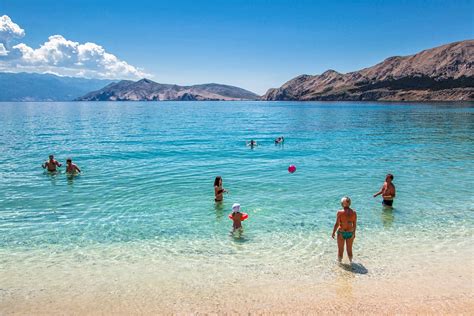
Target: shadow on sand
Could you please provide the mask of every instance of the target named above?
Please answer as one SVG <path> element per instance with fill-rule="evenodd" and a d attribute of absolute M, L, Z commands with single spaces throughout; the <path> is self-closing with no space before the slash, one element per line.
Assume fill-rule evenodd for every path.
<path fill-rule="evenodd" d="M 353 262 L 352 264 L 348 264 L 342 263 L 338 264 L 345 270 L 356 274 L 367 274 L 368 272 L 368 271 L 362 264 Z"/>

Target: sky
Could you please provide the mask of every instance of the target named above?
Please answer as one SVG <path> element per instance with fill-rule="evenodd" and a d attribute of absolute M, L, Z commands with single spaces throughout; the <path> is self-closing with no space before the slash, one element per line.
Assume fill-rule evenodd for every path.
<path fill-rule="evenodd" d="M 261 0 L 130 1 L 114 0 L 0 0 L 0 71 L 48 72 L 63 75 L 99 78 L 132 79 L 146 77 L 158 82 L 186 85 L 213 82 L 238 86 L 263 95 L 269 88 L 276 87 L 301 74 L 319 74 L 330 68 L 345 73 L 373 65 L 391 56 L 413 54 L 422 50 L 452 42 L 474 38 L 474 0 L 447 0 L 373 1 Z"/>

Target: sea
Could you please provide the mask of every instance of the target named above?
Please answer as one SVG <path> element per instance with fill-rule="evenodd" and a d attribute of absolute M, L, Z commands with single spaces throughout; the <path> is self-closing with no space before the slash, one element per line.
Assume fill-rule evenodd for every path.
<path fill-rule="evenodd" d="M 143 291 L 125 284 L 144 284 L 174 295 L 208 286 L 223 289 L 244 287 L 243 282 L 255 286 L 271 286 L 272 282 L 308 284 L 330 282 L 335 278 L 395 278 L 409 269 L 429 270 L 429 263 L 438 260 L 465 260 L 468 253 L 467 265 L 472 264 L 472 234 L 474 226 L 474 103 L 282 102 L 30 102 L 0 103 L 0 297 L 6 303 L 47 292 L 50 296 L 75 295 L 87 289 Z M 348 195 L 358 216 L 353 265 L 337 265 L 337 246 L 331 235 L 341 199 Z M 381 197 L 374 198 L 388 173 L 393 174 L 397 192 L 393 208 L 383 207 Z M 243 234 L 232 234 L 232 222 L 228 217 L 233 203 L 239 203 L 249 218 L 243 222 Z M 213 182 L 220 175 L 227 192 L 222 203 L 215 203 Z M 63 165 L 57 173 L 45 172 L 41 166 L 51 153 Z M 66 158 L 71 158 L 83 172 L 73 177 L 65 173 Z M 245 142 L 254 139 L 259 144 L 251 149 Z M 274 139 L 282 135 L 284 144 L 275 144 Z M 297 167 L 294 173 L 287 172 L 290 165 Z"/>

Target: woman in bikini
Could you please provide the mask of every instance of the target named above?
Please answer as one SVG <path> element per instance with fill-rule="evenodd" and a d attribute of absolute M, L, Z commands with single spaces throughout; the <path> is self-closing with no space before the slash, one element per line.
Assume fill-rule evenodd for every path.
<path fill-rule="evenodd" d="M 219 202 L 223 201 L 223 192 L 229 192 L 222 187 L 223 183 L 222 178 L 221 176 L 217 176 L 215 179 L 214 183 L 215 199 L 216 202 Z"/>
<path fill-rule="evenodd" d="M 356 227 L 357 217 L 356 211 L 350 208 L 351 201 L 349 197 L 343 197 L 341 200 L 341 204 L 343 209 L 338 211 L 337 214 L 336 222 L 333 229 L 332 237 L 334 240 L 337 229 L 338 258 L 338 261 L 341 262 L 343 257 L 344 247 L 345 243 L 347 247 L 347 254 L 350 262 L 352 263 L 353 254 L 352 251 L 353 242 L 355 238 Z"/>

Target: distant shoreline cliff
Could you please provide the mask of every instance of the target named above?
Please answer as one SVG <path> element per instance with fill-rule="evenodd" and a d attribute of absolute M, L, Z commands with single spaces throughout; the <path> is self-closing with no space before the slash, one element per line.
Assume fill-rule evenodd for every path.
<path fill-rule="evenodd" d="M 75 100 L 80 101 L 169 101 L 173 100 L 180 101 L 229 101 L 252 100 L 258 100 L 259 96 L 252 92 L 237 87 L 213 83 L 189 86 L 183 86 L 168 84 L 160 84 L 148 79 L 142 79 L 138 81 L 123 80 L 116 83 L 112 83 L 97 91 L 91 92 Z"/>
<path fill-rule="evenodd" d="M 279 88 L 269 89 L 261 99 L 270 101 L 279 100 L 312 101 L 474 101 L 474 40 L 466 40 L 445 45 L 420 52 L 414 55 L 401 57 L 397 56 L 388 58 L 377 65 L 357 71 L 344 74 L 329 70 L 320 75 L 301 75 L 287 82 Z"/>

